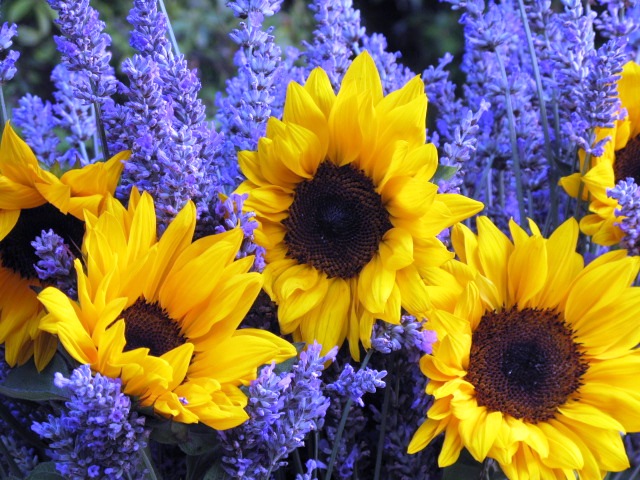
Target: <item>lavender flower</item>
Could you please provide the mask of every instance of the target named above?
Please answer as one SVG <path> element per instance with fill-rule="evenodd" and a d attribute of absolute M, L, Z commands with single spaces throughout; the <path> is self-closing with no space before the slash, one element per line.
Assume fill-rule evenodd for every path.
<path fill-rule="evenodd" d="M 249 402 L 247 409 L 250 419 L 244 424 L 231 430 L 219 432 L 223 447 L 227 454 L 223 459 L 223 466 L 230 475 L 248 479 L 268 479 L 271 473 L 286 465 L 286 459 L 291 452 L 304 444 L 304 440 L 309 432 L 322 429 L 326 412 L 329 406 L 329 401 L 322 391 L 322 382 L 320 378 L 326 362 L 332 361 L 337 353 L 335 348 L 325 356 L 320 356 L 321 346 L 315 343 L 301 353 L 298 362 L 289 373 L 275 373 L 273 364 L 262 369 L 259 376 L 249 387 Z"/>
<path fill-rule="evenodd" d="M 100 21 L 98 12 L 89 5 L 89 0 L 66 1 L 62 0 L 49 0 L 49 5 L 59 13 L 56 22 L 59 27 L 62 35 L 53 37 L 62 56 L 62 63 L 71 71 L 79 72 L 80 75 L 72 86 L 75 97 L 90 103 L 101 104 L 116 91 L 117 84 L 112 67 L 109 64 L 112 54 L 107 50 L 111 43 L 110 36 L 103 32 L 105 26 L 104 22 Z"/>
<path fill-rule="evenodd" d="M 327 390 L 335 393 L 341 396 L 350 398 L 355 403 L 361 407 L 365 407 L 362 397 L 366 392 L 375 393 L 377 388 L 385 388 L 385 382 L 381 380 L 387 375 L 386 371 L 378 371 L 368 367 L 355 371 L 350 364 L 345 364 L 338 379 L 327 386 Z"/>
<path fill-rule="evenodd" d="M 225 201 L 219 202 L 216 208 L 216 212 L 221 220 L 220 224 L 215 229 L 215 233 L 219 233 L 239 227 L 243 230 L 244 239 L 236 258 L 242 258 L 251 255 L 255 255 L 253 269 L 256 271 L 262 271 L 265 266 L 264 256 L 265 252 L 264 248 L 254 243 L 254 232 L 258 225 L 254 218 L 255 212 L 242 212 L 243 205 L 249 194 L 237 195 L 239 194 L 231 194 Z"/>
<path fill-rule="evenodd" d="M 12 45 L 12 38 L 17 35 L 17 25 L 13 24 L 9 25 L 6 21 L 0 29 L 0 54 L 6 52 L 3 59 L 0 62 L 0 86 L 4 85 L 12 79 L 17 70 L 15 64 L 20 56 L 19 52 L 9 49 Z"/>
<path fill-rule="evenodd" d="M 41 259 L 33 266 L 39 278 L 47 284 L 55 286 L 74 299 L 77 294 L 77 281 L 75 273 L 74 264 L 75 257 L 62 238 L 51 229 L 42 233 L 30 244 L 34 247 L 36 255 Z"/>
<path fill-rule="evenodd" d="M 74 370 L 68 380 L 57 372 L 54 382 L 57 387 L 67 389 L 72 397 L 58 415 L 49 415 L 47 422 L 33 422 L 32 429 L 39 435 L 50 442 L 48 453 L 55 463 L 58 471 L 67 478 L 74 479 L 94 478 L 98 477 L 119 479 L 142 474 L 141 451 L 147 444 L 149 432 L 144 426 L 144 418 L 131 411 L 131 400 L 121 392 L 121 381 L 97 374 L 93 377 L 89 365 L 82 365 Z"/>
<path fill-rule="evenodd" d="M 221 142 L 218 137 L 205 121 L 204 106 L 197 96 L 201 85 L 195 71 L 188 68 L 184 56 L 174 53 L 167 37 L 168 22 L 164 14 L 158 12 L 155 0 L 136 0 L 128 18 L 134 29 L 129 43 L 139 52 L 122 66 L 129 78 L 128 101 L 122 109 L 112 104 L 108 108 L 108 120 L 111 124 L 111 118 L 123 121 L 129 133 L 126 142 L 131 145 L 132 156 L 125 166 L 122 184 L 118 191 L 120 198 L 126 198 L 132 185 L 149 192 L 154 196 L 159 219 L 159 232 L 163 231 L 177 213 L 190 199 L 194 200 L 199 215 L 211 216 L 217 202 L 218 178 L 211 173 L 214 156 Z M 122 141 L 127 132 L 117 131 L 117 141 Z"/>
<path fill-rule="evenodd" d="M 628 250 L 629 255 L 636 255 L 640 254 L 640 192 L 634 178 L 629 177 L 624 180 L 620 180 L 615 187 L 608 190 L 607 195 L 612 198 L 618 201 L 619 206 L 615 213 L 617 217 L 622 218 L 616 224 L 622 231 L 624 235 L 620 242 L 620 246 Z"/>
<path fill-rule="evenodd" d="M 274 105 L 275 93 L 278 83 L 288 83 L 281 78 L 281 49 L 275 44 L 271 29 L 263 30 L 262 25 L 264 17 L 272 15 L 279 10 L 282 0 L 244 0 L 227 3 L 236 16 L 245 20 L 231 34 L 231 38 L 240 46 L 235 58 L 238 69 L 238 75 L 226 82 L 226 96 L 218 95 L 215 100 L 219 110 L 216 117 L 220 124 L 225 137 L 217 165 L 222 184 L 231 189 L 236 186 L 240 179 L 236 156 L 238 150 L 254 150 L 260 137 L 265 135 L 267 119 L 273 114 L 282 110 L 282 106 Z"/>
<path fill-rule="evenodd" d="M 401 325 L 396 325 L 381 321 L 374 324 L 371 343 L 373 349 L 385 354 L 402 350 L 415 353 L 410 360 L 416 361 L 424 354 L 432 353 L 432 345 L 436 340 L 436 336 L 434 331 L 423 329 L 424 321 L 419 321 L 414 317 L 410 315 L 403 315 L 401 319 Z"/>
<path fill-rule="evenodd" d="M 54 114 L 53 105 L 48 101 L 43 101 L 40 97 L 29 94 L 27 94 L 18 101 L 19 107 L 13 109 L 13 124 L 21 129 L 23 138 L 28 145 L 32 148 L 38 159 L 44 166 L 50 169 L 59 159 L 59 155 L 56 151 L 59 141 L 54 129 L 57 124 L 57 119 Z"/>

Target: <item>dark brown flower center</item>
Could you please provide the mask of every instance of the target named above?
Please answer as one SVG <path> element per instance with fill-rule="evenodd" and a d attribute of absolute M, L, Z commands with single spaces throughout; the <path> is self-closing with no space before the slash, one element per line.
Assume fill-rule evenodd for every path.
<path fill-rule="evenodd" d="M 629 177 L 632 177 L 636 183 L 640 183 L 640 137 L 638 136 L 629 141 L 625 147 L 615 152 L 614 171 L 616 183 Z"/>
<path fill-rule="evenodd" d="M 128 351 L 138 348 L 148 348 L 151 355 L 158 357 L 169 351 L 187 342 L 186 338 L 182 335 L 180 327 L 157 302 L 152 304 L 148 303 L 142 297 L 121 313 L 125 321 L 125 333 L 126 345 L 124 350 Z"/>
<path fill-rule="evenodd" d="M 3 266 L 12 270 L 25 279 L 34 280 L 38 278 L 34 266 L 39 260 L 31 243 L 45 230 L 53 229 L 54 233 L 62 237 L 69 247 L 79 252 L 84 232 L 84 223 L 72 215 L 62 213 L 52 205 L 47 203 L 38 207 L 21 210 L 17 223 L 8 235 L 0 241 L 0 259 Z"/>
<path fill-rule="evenodd" d="M 488 411 L 498 411 L 532 423 L 542 422 L 553 418 L 557 411 L 580 386 L 582 375 L 586 372 L 588 365 L 584 360 L 571 330 L 558 313 L 545 309 L 513 309 L 486 313 L 473 335 L 467 378 L 475 387 L 478 405 L 487 407 Z"/>
<path fill-rule="evenodd" d="M 384 233 L 392 227 L 388 213 L 382 203 L 382 198 L 376 191 L 372 180 L 360 170 L 350 164 L 339 167 L 328 160 L 319 165 L 315 176 L 298 184 L 294 193 L 294 200 L 289 210 L 289 217 L 282 222 L 286 229 L 285 242 L 288 248 L 288 256 L 303 264 L 308 264 L 326 273 L 328 277 L 352 278 L 357 275 L 376 253 Z"/>

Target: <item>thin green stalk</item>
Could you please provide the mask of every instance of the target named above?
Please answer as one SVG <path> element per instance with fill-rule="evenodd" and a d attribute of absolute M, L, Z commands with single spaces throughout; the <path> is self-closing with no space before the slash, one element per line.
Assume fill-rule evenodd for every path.
<path fill-rule="evenodd" d="M 526 221 L 526 215 L 524 207 L 524 201 L 520 161 L 517 143 L 517 137 L 515 127 L 515 120 L 511 96 L 504 62 L 497 48 L 495 51 L 499 66 L 503 82 L 505 86 L 505 100 L 509 125 L 509 133 L 512 152 L 515 181 L 516 181 L 516 195 L 518 204 L 521 225 Z"/>
<path fill-rule="evenodd" d="M 13 457 L 2 439 L 0 439 L 0 452 L 8 465 L 9 465 L 9 469 L 12 475 L 18 477 L 16 478 L 21 478 L 23 475 L 19 468 L 15 462 Z"/>
<path fill-rule="evenodd" d="M 300 456 L 298 449 L 294 449 L 293 455 L 295 466 L 297 471 L 300 475 L 304 475 L 304 470 Z"/>
<path fill-rule="evenodd" d="M 330 458 L 325 477 L 325 480 L 330 480 L 331 478 L 337 455 L 341 438 L 343 433 L 353 400 L 350 397 L 345 404 L 340 422 L 336 434 Z M 367 366 L 374 349 L 370 349 L 363 360 L 359 370 L 363 370 Z"/>
<path fill-rule="evenodd" d="M 100 138 L 105 161 L 109 159 L 111 156 L 109 151 L 108 146 L 105 129 L 104 128 L 104 124 L 102 118 L 100 105 L 98 103 L 94 103 L 95 107 L 95 111 L 96 119 L 97 129 L 100 135 Z"/>
<path fill-rule="evenodd" d="M 387 384 L 384 395 L 382 411 L 381 413 L 382 417 L 380 425 L 380 429 L 377 446 L 375 467 L 374 474 L 374 480 L 379 480 L 381 471 L 383 451 L 384 449 L 384 442 L 386 431 L 386 423 L 389 407 L 391 396 L 391 388 L 387 380 Z"/>
<path fill-rule="evenodd" d="M 39 437 L 31 430 L 23 427 L 23 425 L 14 417 L 9 409 L 4 404 L 0 402 L 0 419 L 7 423 L 10 429 L 19 436 L 29 445 L 36 450 L 39 457 L 44 458 L 46 457 L 45 451 L 46 447 Z"/>
<path fill-rule="evenodd" d="M 168 31 L 171 43 L 174 50 L 175 55 L 180 55 L 180 51 L 169 17 L 165 6 L 163 0 L 159 0 L 159 5 L 163 14 L 165 15 L 167 22 Z"/>
<path fill-rule="evenodd" d="M 146 467 L 149 472 L 149 477 L 148 475 L 149 480 L 159 480 L 159 479 L 151 462 L 150 457 L 150 451 L 148 445 L 145 449 L 141 449 L 141 453 L 143 461 Z"/>
<path fill-rule="evenodd" d="M 314 430 L 314 454 L 313 458 L 317 463 L 319 456 L 319 434 L 318 430 Z M 312 479 L 316 479 L 317 477 L 317 471 L 315 468 L 312 475 Z"/>
<path fill-rule="evenodd" d="M 532 69 L 536 86 L 536 91 L 540 107 L 540 117 L 543 130 L 545 155 L 550 167 L 549 171 L 550 197 L 550 214 L 553 226 L 557 226 L 558 217 L 555 185 L 558 179 L 558 171 L 556 161 L 552 152 L 548 121 L 541 77 L 537 58 L 523 0 L 518 0 L 519 8 L 523 23 L 532 65 Z"/>
<path fill-rule="evenodd" d="M 579 187 L 577 196 L 576 209 L 574 215 L 575 220 L 579 220 L 582 208 L 582 204 L 584 203 L 582 198 L 584 190 L 584 184 L 582 180 L 582 176 L 583 178 L 589 170 L 591 166 L 591 153 L 586 153 L 585 156 L 584 162 L 580 171 L 581 177 L 581 181 Z"/>
<path fill-rule="evenodd" d="M 3 129 L 5 124 L 8 120 L 8 118 L 5 101 L 2 87 L 0 84 L 0 104 L 1 110 L 0 114 L 3 116 L 0 119 L 0 133 Z"/>

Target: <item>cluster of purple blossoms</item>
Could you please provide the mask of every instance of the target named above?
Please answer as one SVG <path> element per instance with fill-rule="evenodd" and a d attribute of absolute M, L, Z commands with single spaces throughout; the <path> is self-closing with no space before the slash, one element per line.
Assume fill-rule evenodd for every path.
<path fill-rule="evenodd" d="M 614 188 L 608 190 L 608 196 L 618 201 L 619 206 L 615 213 L 620 220 L 617 224 L 624 234 L 623 238 L 620 242 L 621 247 L 627 249 L 630 255 L 640 255 L 640 192 L 637 185 L 632 177 L 629 178 L 619 181 Z"/>
<path fill-rule="evenodd" d="M 0 28 L 0 86 L 4 85 L 13 78 L 17 70 L 15 64 L 20 56 L 19 52 L 10 49 L 13 43 L 12 39 L 17 35 L 17 25 L 13 24 L 9 25 L 6 21 Z"/>
<path fill-rule="evenodd" d="M 77 279 L 74 267 L 75 256 L 72 252 L 69 246 L 65 243 L 64 239 L 51 229 L 41 232 L 41 235 L 36 237 L 31 243 L 39 259 L 34 268 L 40 280 L 47 285 L 54 285 L 72 298 L 77 297 Z"/>
<path fill-rule="evenodd" d="M 83 365 L 75 369 L 68 379 L 57 373 L 53 384 L 69 393 L 70 400 L 66 402 L 58 414 L 48 416 L 46 421 L 33 423 L 32 428 L 48 445 L 47 453 L 55 463 L 58 471 L 67 478 L 77 480 L 88 478 L 112 478 L 116 479 L 135 477 L 144 473 L 144 463 L 142 459 L 142 451 L 147 445 L 149 430 L 145 428 L 145 418 L 132 411 L 131 399 L 121 391 L 121 381 L 97 374 L 93 376 L 89 365 Z"/>
<path fill-rule="evenodd" d="M 320 355 L 321 345 L 313 344 L 300 354 L 298 361 L 289 372 L 277 373 L 273 364 L 263 368 L 258 378 L 251 383 L 248 390 L 249 402 L 246 410 L 250 417 L 247 422 L 237 428 L 219 433 L 225 453 L 223 464 L 226 471 L 235 478 L 258 479 L 269 479 L 271 474 L 287 464 L 287 458 L 291 452 L 304 445 L 305 438 L 310 432 L 322 429 L 326 412 L 329 407 L 329 398 L 323 394 L 323 383 L 320 377 L 325 367 L 325 363 L 333 361 L 337 352 L 335 348 L 324 356 Z"/>
<path fill-rule="evenodd" d="M 276 94 L 279 84 L 288 83 L 284 77 L 285 72 L 281 64 L 281 48 L 276 44 L 272 29 L 263 29 L 264 18 L 274 15 L 280 8 L 282 0 L 241 0 L 228 3 L 235 16 L 243 20 L 230 36 L 239 48 L 234 57 L 234 62 L 238 68 L 238 74 L 226 82 L 226 96 L 218 94 L 216 98 L 217 113 L 216 117 L 224 134 L 224 139 L 219 155 L 221 182 L 226 188 L 233 189 L 241 180 L 236 158 L 238 150 L 255 150 L 259 138 L 265 135 L 267 119 L 282 110 L 283 102 L 277 102 Z"/>

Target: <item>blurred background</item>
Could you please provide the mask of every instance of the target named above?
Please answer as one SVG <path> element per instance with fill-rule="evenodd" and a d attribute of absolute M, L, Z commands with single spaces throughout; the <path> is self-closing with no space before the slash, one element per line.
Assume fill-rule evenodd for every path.
<path fill-rule="evenodd" d="M 401 61 L 419 74 L 430 65 L 434 65 L 446 51 L 459 58 L 462 47 L 462 32 L 458 23 L 459 13 L 451 11 L 448 4 L 430 0 L 354 0 L 354 6 L 361 11 L 361 23 L 369 33 L 383 33 L 389 42 L 389 51 L 401 51 Z M 199 70 L 203 86 L 201 97 L 207 106 L 208 115 L 212 117 L 215 92 L 224 88 L 224 81 L 236 72 L 232 62 L 235 46 L 227 34 L 239 23 L 225 4 L 227 0 L 164 0 L 182 53 L 186 55 L 191 66 Z M 0 20 L 18 23 L 19 33 L 13 47 L 21 52 L 16 77 L 4 88 L 9 107 L 15 107 L 18 97 L 29 92 L 51 100 L 50 72 L 59 60 L 52 36 L 58 33 L 53 21 L 55 15 L 45 0 L 0 0 Z M 280 46 L 299 45 L 301 40 L 309 39 L 314 26 L 313 17 L 306 0 L 285 0 L 279 13 L 267 20 L 268 24 L 275 26 L 275 35 Z M 129 25 L 126 20 L 132 0 L 92 0 L 91 5 L 100 11 L 101 17 L 106 23 L 106 30 L 112 37 L 112 64 L 118 73 L 120 62 L 133 53 L 128 44 Z"/>

